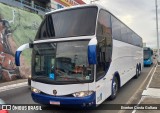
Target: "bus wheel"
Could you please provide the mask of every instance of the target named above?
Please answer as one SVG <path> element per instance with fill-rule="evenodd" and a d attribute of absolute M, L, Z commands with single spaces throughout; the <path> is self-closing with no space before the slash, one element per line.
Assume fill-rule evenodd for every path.
<path fill-rule="evenodd" d="M 136 71 L 136 75 L 133 77 L 137 79 L 139 76 L 139 68 L 137 66 Z"/>
<path fill-rule="evenodd" d="M 141 64 L 139 64 L 139 77 L 141 73 Z"/>
<path fill-rule="evenodd" d="M 112 83 L 112 93 L 110 97 L 108 98 L 111 100 L 115 99 L 118 91 L 118 86 L 119 88 L 118 84 L 118 80 L 117 77 L 114 77 Z"/>

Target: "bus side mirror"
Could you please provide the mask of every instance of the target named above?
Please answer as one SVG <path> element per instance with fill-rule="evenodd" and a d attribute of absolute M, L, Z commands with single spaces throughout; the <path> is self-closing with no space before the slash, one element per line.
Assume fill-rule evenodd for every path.
<path fill-rule="evenodd" d="M 96 64 L 97 63 L 96 56 L 96 45 L 89 45 L 88 48 L 88 60 L 89 64 Z"/>
<path fill-rule="evenodd" d="M 20 56 L 22 51 L 29 48 L 33 48 L 33 44 L 29 43 L 25 44 L 24 44 L 18 48 L 15 54 L 15 62 L 16 66 L 20 66 Z"/>

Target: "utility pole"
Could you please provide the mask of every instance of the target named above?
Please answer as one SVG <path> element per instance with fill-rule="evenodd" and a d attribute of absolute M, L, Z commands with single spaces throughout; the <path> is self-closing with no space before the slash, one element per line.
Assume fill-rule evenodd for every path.
<path fill-rule="evenodd" d="M 160 59 L 159 48 L 159 38 L 158 25 L 158 13 L 157 8 L 158 10 L 157 0 L 155 0 L 156 14 L 156 24 L 157 38 L 157 55 L 158 53 L 157 58 L 157 63 L 159 64 L 160 63 Z"/>

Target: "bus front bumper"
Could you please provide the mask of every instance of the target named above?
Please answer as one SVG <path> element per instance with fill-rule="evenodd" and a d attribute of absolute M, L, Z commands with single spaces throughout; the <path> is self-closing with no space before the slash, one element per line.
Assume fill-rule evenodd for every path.
<path fill-rule="evenodd" d="M 76 107 L 76 108 L 79 107 L 77 108 L 86 107 L 96 107 L 96 100 L 95 102 L 96 97 L 95 92 L 92 94 L 88 96 L 82 97 L 73 97 L 57 96 L 53 96 L 45 94 L 34 93 L 32 92 L 31 94 L 32 98 L 34 101 L 34 102 L 42 104 L 51 105 L 55 105 L 65 107 L 73 107 L 71 108 Z"/>

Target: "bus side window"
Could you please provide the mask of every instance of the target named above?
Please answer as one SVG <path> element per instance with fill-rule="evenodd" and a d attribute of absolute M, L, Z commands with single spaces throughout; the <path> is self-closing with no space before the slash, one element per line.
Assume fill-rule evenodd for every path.
<path fill-rule="evenodd" d="M 97 46 L 97 59 L 96 72 L 97 70 L 96 80 L 98 80 L 102 78 L 106 73 L 109 67 L 110 61 L 111 61 L 111 57 L 110 52 L 113 50 L 109 49 L 112 47 L 111 30 L 110 18 L 111 18 L 109 13 L 107 11 L 101 10 L 99 14 L 98 20 L 97 33 L 97 35 L 96 33 L 98 43 Z"/>
<path fill-rule="evenodd" d="M 104 46 L 100 46 L 98 43 L 97 48 L 97 68 L 96 69 L 97 73 L 97 77 L 96 75 L 97 79 L 99 79 L 105 75 L 105 50 Z"/>

